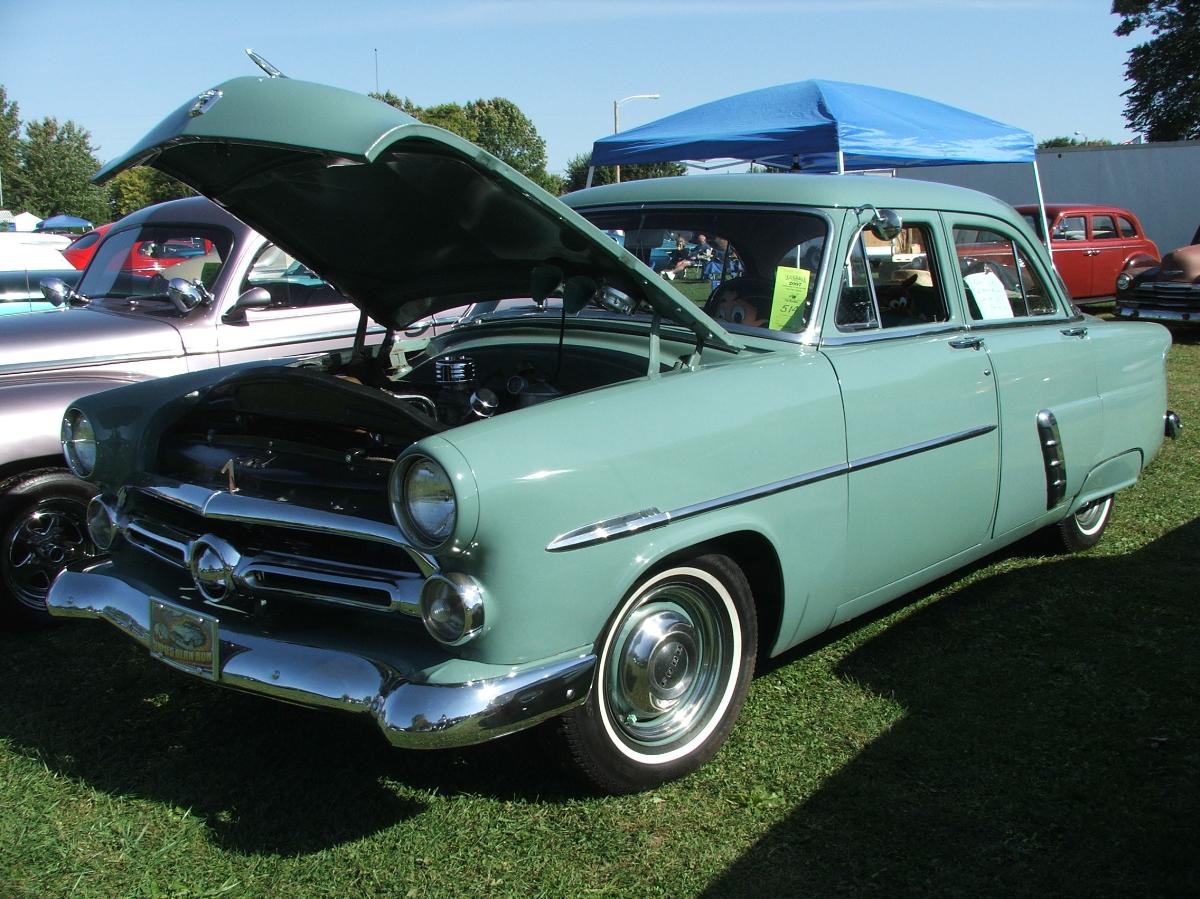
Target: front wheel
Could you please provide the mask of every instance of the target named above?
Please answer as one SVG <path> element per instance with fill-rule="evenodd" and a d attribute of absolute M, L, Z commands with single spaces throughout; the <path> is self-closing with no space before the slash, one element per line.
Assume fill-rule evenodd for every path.
<path fill-rule="evenodd" d="M 563 729 L 574 761 L 597 786 L 611 793 L 626 793 L 649 788 L 696 770 L 714 755 L 728 735 L 742 707 L 752 674 L 757 644 L 756 611 L 745 575 L 732 560 L 722 555 L 706 555 L 647 576 L 622 603 L 599 640 L 595 679 L 587 702 L 563 716 Z"/>
<path fill-rule="evenodd" d="M 45 605 L 50 583 L 71 562 L 96 556 L 97 552 L 86 528 L 86 508 L 95 490 L 88 484 L 61 469 L 45 469 L 27 473 L 7 482 L 0 496 L 0 604 L 9 615 L 26 624 L 44 624 L 50 620 Z"/>
<path fill-rule="evenodd" d="M 1057 550 L 1069 552 L 1077 552 L 1090 548 L 1098 543 L 1110 521 L 1114 498 L 1110 495 L 1086 504 L 1053 527 L 1051 533 Z"/>

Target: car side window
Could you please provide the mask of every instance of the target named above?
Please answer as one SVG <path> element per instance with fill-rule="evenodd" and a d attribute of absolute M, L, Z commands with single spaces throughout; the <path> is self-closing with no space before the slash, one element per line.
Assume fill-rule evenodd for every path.
<path fill-rule="evenodd" d="M 1099 214 L 1093 216 L 1092 222 L 1093 228 L 1093 239 L 1102 240 L 1114 240 L 1118 238 L 1118 234 L 1116 224 L 1113 216 L 1108 214 Z"/>
<path fill-rule="evenodd" d="M 1133 238 L 1137 236 L 1137 230 L 1131 220 L 1123 216 L 1117 216 L 1119 233 L 1122 238 Z"/>
<path fill-rule="evenodd" d="M 1064 216 L 1053 229 L 1053 239 L 1060 240 L 1085 240 L 1087 236 L 1086 227 L 1086 216 Z"/>
<path fill-rule="evenodd" d="M 1033 267 L 1028 262 L 1016 242 L 1009 236 L 993 230 L 955 226 L 954 236 L 969 314 L 975 321 L 998 321 L 1054 314 L 1056 310 L 1055 301 Z"/>
<path fill-rule="evenodd" d="M 267 243 L 258 253 L 248 270 L 238 294 L 255 287 L 266 289 L 271 297 L 270 309 L 290 309 L 320 307 L 348 303 L 348 299 L 335 288 L 277 246 Z"/>
<path fill-rule="evenodd" d="M 865 230 L 860 231 L 844 268 L 835 319 L 838 330 L 849 331 L 898 327 L 948 321 L 949 314 L 944 292 L 936 276 L 930 227 L 923 224 L 907 224 L 892 241 L 880 240 Z"/>

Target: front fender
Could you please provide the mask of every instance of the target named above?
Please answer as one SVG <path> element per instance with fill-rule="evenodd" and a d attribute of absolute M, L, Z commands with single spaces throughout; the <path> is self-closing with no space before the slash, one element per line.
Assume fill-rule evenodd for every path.
<path fill-rule="evenodd" d="M 837 379 L 827 361 L 816 352 L 801 351 L 741 359 L 695 371 L 681 371 L 578 394 L 440 434 L 468 464 L 478 488 L 478 517 L 473 542 L 438 557 L 445 569 L 475 576 L 488 596 L 489 633 L 463 649 L 464 654 L 517 663 L 594 641 L 622 596 L 662 559 L 726 534 L 746 530 L 761 534 L 777 548 L 785 584 L 783 634 L 794 632 L 806 590 L 794 585 L 821 584 L 830 598 L 837 596 L 845 533 L 845 478 L 832 476 L 815 483 L 775 492 L 765 489 L 806 473 L 835 469 L 845 463 L 844 419 Z M 626 518 L 651 509 L 668 514 L 667 524 L 642 531 L 635 527 L 615 537 L 561 552 L 551 548 L 562 534 Z M 431 455 L 445 455 L 445 449 L 430 445 Z"/>

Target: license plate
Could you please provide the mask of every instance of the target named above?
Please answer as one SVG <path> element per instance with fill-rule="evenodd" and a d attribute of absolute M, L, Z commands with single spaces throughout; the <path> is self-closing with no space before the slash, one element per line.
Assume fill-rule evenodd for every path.
<path fill-rule="evenodd" d="M 191 673 L 213 679 L 218 677 L 218 619 L 157 600 L 150 600 L 150 651 L 153 656 L 167 663 Z"/>

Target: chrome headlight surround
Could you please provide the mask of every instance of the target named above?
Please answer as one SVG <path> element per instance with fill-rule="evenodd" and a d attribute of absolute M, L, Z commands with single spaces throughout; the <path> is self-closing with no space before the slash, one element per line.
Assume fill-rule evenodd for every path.
<path fill-rule="evenodd" d="M 458 519 L 458 502 L 452 477 L 441 464 L 428 455 L 414 454 L 398 460 L 389 477 L 389 499 L 394 520 L 408 539 L 421 548 L 435 549 L 445 544 L 453 535 Z"/>
<path fill-rule="evenodd" d="M 1118 274 L 1116 281 L 1116 287 L 1118 291 L 1123 292 L 1129 289 L 1133 282 L 1133 276 L 1126 271 L 1123 271 Z"/>
<path fill-rule="evenodd" d="M 426 580 L 421 592 L 420 605 L 422 619 L 427 630 L 434 639 L 446 646 L 455 647 L 461 646 L 478 636 L 483 631 L 485 622 L 483 590 L 473 578 L 462 574 L 452 573 L 444 575 L 435 575 Z"/>
<path fill-rule="evenodd" d="M 116 540 L 119 534 L 119 528 L 116 509 L 101 495 L 97 495 L 90 500 L 86 512 L 86 522 L 89 535 L 97 548 L 102 551 L 108 551 Z"/>
<path fill-rule="evenodd" d="M 72 407 L 67 410 L 62 423 L 60 435 L 65 457 L 69 468 L 76 476 L 85 479 L 91 476 L 95 469 L 98 450 L 93 426 L 85 414 L 77 408 Z"/>

